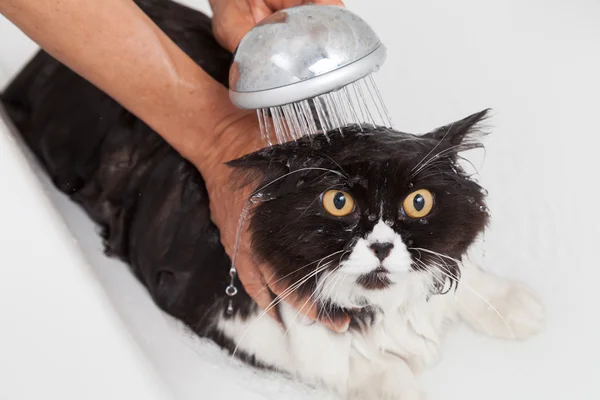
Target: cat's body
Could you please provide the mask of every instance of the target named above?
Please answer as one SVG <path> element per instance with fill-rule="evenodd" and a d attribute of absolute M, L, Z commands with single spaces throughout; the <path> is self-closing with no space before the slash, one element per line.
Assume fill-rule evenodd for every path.
<path fill-rule="evenodd" d="M 412 399 L 420 397 L 413 376 L 437 359 L 445 329 L 460 318 L 475 329 L 497 337 L 524 338 L 540 330 L 544 315 L 537 299 L 517 283 L 484 273 L 460 259 L 488 221 L 480 187 L 468 178 L 456 163 L 457 152 L 478 146 L 474 138 L 476 124 L 486 115 L 484 111 L 420 137 L 384 129 L 346 128 L 344 137 L 336 134 L 279 146 L 234 161 L 231 165 L 262 191 L 248 223 L 256 256 L 274 266 L 278 277 L 286 277 L 298 292 L 311 295 L 324 312 L 347 311 L 353 316 L 348 332 L 340 334 L 306 321 L 284 302 L 277 306 L 285 328 L 261 312 L 236 280 L 239 293 L 233 297 L 233 315 L 226 313 L 229 298 L 225 295 L 230 262 L 221 245 L 217 228 L 211 223 L 207 193 L 201 175 L 152 130 L 90 84 L 42 52 L 24 70 L 1 97 L 23 137 L 50 174 L 56 186 L 81 205 L 103 229 L 108 253 L 127 261 L 160 307 L 188 324 L 199 335 L 209 337 L 247 361 L 293 374 L 307 382 L 323 383 L 342 394 L 361 399 L 393 398 Z M 166 0 L 144 0 L 137 3 L 176 43 L 217 80 L 225 84 L 231 56 L 214 42 L 207 17 Z M 427 200 L 432 209 L 422 215 Z"/>

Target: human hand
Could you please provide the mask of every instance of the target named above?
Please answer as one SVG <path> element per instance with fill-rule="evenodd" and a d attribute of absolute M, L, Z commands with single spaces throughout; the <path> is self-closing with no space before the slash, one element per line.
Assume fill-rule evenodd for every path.
<path fill-rule="evenodd" d="M 220 230 L 222 243 L 228 255 L 233 258 L 239 220 L 242 213 L 254 188 L 236 189 L 232 187 L 232 170 L 223 163 L 235 159 L 264 147 L 261 138 L 255 113 L 241 111 L 232 122 L 222 123 L 225 131 L 219 134 L 219 141 L 215 145 L 214 154 L 219 154 L 210 165 L 202 164 L 201 171 L 205 180 L 210 199 L 211 217 Z M 318 319 L 318 308 L 314 300 L 301 297 L 292 293 L 286 294 L 291 282 L 280 280 L 282 277 L 275 275 L 269 265 L 259 264 L 252 255 L 249 232 L 245 223 L 237 253 L 236 267 L 239 278 L 246 291 L 268 315 L 278 320 L 278 315 L 273 304 L 278 303 L 280 299 L 291 305 L 301 313 L 313 320 Z M 343 314 L 334 316 L 321 317 L 319 321 L 333 331 L 343 332 L 347 330 L 350 318 Z"/>
<path fill-rule="evenodd" d="M 239 217 L 249 193 L 231 189 L 231 171 L 223 163 L 262 148 L 256 113 L 237 109 L 229 100 L 227 89 L 215 81 L 161 31 L 135 3 L 119 0 L 45 0 L 0 0 L 0 13 L 19 27 L 54 57 L 102 90 L 148 124 L 182 155 L 196 166 L 205 179 L 210 199 L 212 218 L 221 231 L 221 240 L 228 254 L 232 257 Z M 254 15 L 259 19 L 270 14 L 275 8 L 300 4 L 302 1 L 272 0 L 211 0 L 222 40 L 227 40 L 232 51 L 245 32 L 254 25 Z M 288 287 L 283 283 L 271 283 L 268 278 L 273 279 L 268 266 L 259 265 L 252 260 L 248 235 L 244 235 L 237 264 L 240 279 L 246 290 L 264 310 L 271 301 L 272 293 L 280 294 Z M 316 319 L 316 309 L 312 307 L 302 311 Z M 289 297 L 288 302 L 302 306 L 306 302 Z M 324 323 L 330 326 L 347 326 L 347 319 L 338 324 Z"/>
<path fill-rule="evenodd" d="M 344 6 L 342 0 L 313 0 L 309 1 L 303 0 L 209 0 L 213 13 L 213 32 L 218 42 L 225 48 L 231 52 L 235 51 L 237 46 L 245 34 L 259 22 L 273 13 L 279 10 L 303 4 L 311 3 L 318 4 Z"/>

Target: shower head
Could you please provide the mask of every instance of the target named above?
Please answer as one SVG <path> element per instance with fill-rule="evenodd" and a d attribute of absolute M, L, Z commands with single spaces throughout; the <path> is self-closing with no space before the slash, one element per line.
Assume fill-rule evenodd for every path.
<path fill-rule="evenodd" d="M 304 5 L 276 12 L 261 22 L 244 36 L 235 53 L 229 79 L 230 97 L 235 106 L 246 109 L 257 109 L 263 135 L 270 141 L 269 127 L 274 131 L 279 142 L 332 129 L 339 129 L 348 124 L 375 123 L 374 115 L 380 114 L 382 125 L 391 125 L 378 91 L 370 74 L 378 69 L 385 60 L 386 50 L 373 30 L 361 19 L 343 7 L 319 5 Z M 369 102 L 377 108 L 377 114 L 370 112 Z"/>

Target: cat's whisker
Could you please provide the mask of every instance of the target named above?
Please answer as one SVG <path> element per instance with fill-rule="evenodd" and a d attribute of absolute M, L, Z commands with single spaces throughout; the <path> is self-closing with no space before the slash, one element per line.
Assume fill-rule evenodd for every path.
<path fill-rule="evenodd" d="M 432 156 L 423 164 L 416 170 L 410 175 L 409 179 L 411 179 L 415 177 L 429 165 L 434 161 L 436 161 L 441 157 L 454 150 L 454 149 L 463 147 L 464 146 L 460 144 L 458 145 L 451 146 L 448 148 L 444 149 Z"/>
<path fill-rule="evenodd" d="M 331 319 L 331 316 L 327 310 L 327 306 L 331 307 L 331 304 L 327 301 L 330 297 L 335 287 L 337 281 L 339 281 L 341 274 L 335 276 L 334 282 L 327 281 L 327 278 L 341 267 L 341 259 L 346 253 L 345 251 L 340 257 L 339 261 L 337 266 L 333 268 L 331 272 L 325 277 L 322 280 L 324 283 L 323 287 L 319 290 L 317 285 L 317 291 L 319 293 L 317 298 L 325 301 L 322 302 L 326 305 L 319 311 L 317 320 L 318 320 L 322 310 L 326 313 L 328 318 Z M 327 296 L 325 296 L 325 285 L 328 285 L 330 289 Z"/>
<path fill-rule="evenodd" d="M 330 290 L 327 292 L 326 299 L 330 299 L 331 298 L 334 291 L 338 284 L 342 284 L 341 283 L 347 276 L 346 274 L 342 273 L 341 274 L 337 274 L 336 278 L 332 284 L 330 284 Z M 346 252 L 340 256 L 340 260 L 344 255 L 348 253 L 349 252 Z M 340 263 L 336 270 L 340 268 L 341 266 L 341 260 Z"/>
<path fill-rule="evenodd" d="M 434 278 L 437 282 L 443 286 L 445 286 L 447 275 L 442 272 L 443 271 L 436 270 L 431 267 L 424 262 L 424 261 L 418 259 L 414 261 L 420 266 Z M 441 277 L 439 276 L 437 275 L 441 275 Z"/>
<path fill-rule="evenodd" d="M 270 311 L 274 307 L 290 295 L 301 286 L 314 276 L 328 267 L 331 263 L 331 261 L 326 263 L 321 267 L 317 267 L 317 269 L 306 276 L 302 278 L 297 282 L 291 285 L 273 300 L 270 305 L 265 308 L 264 312 L 266 313 Z"/>
<path fill-rule="evenodd" d="M 452 297 L 456 303 L 472 318 L 477 322 L 489 337 L 493 337 L 494 336 L 492 333 L 470 309 L 460 302 L 456 296 Z"/>
<path fill-rule="evenodd" d="M 441 157 L 442 157 L 453 151 L 458 148 L 463 147 L 460 145 L 455 145 L 441 151 L 432 156 L 432 157 L 423 164 L 415 171 L 410 175 L 409 179 L 413 178 L 423 171 L 427 170 L 431 167 L 436 165 L 436 163 L 442 161 Z"/>
<path fill-rule="evenodd" d="M 415 247 L 410 247 L 409 250 L 414 250 L 426 252 L 437 256 L 440 257 L 449 259 L 459 264 L 463 263 L 457 259 L 441 253 L 430 250 L 425 248 Z"/>
<path fill-rule="evenodd" d="M 312 293 L 307 299 L 302 306 L 298 311 L 290 323 L 289 323 L 287 328 L 283 336 L 287 336 L 288 333 L 292 326 L 295 322 L 306 306 L 313 297 Z M 316 301 L 317 300 L 313 300 L 311 305 L 314 305 Z"/>
<path fill-rule="evenodd" d="M 317 316 L 317 320 L 320 320 L 322 314 L 326 314 L 329 315 L 326 309 L 328 305 L 327 298 L 324 294 L 326 288 L 331 287 L 331 283 L 327 279 L 331 274 L 335 272 L 334 268 L 328 276 L 322 279 L 322 284 L 319 282 L 315 292 L 317 296 L 317 300 L 321 305 L 319 308 Z"/>
<path fill-rule="evenodd" d="M 296 221 L 300 220 L 301 216 L 302 218 L 306 212 L 315 202 L 321 198 L 321 194 L 320 194 L 315 197 L 315 198 L 305 209 L 296 220 Z M 322 192 L 325 192 L 332 189 L 336 187 L 342 186 L 344 186 L 340 184 L 336 184 L 329 187 L 325 190 Z"/>
<path fill-rule="evenodd" d="M 234 357 L 240 345 L 246 337 L 248 333 L 261 318 L 268 314 L 269 311 L 271 310 L 297 290 L 300 287 L 309 280 L 315 275 L 319 273 L 323 270 L 327 268 L 331 262 L 329 262 L 318 268 L 314 271 L 294 284 L 291 285 L 279 295 L 252 321 L 236 345 L 232 353 L 232 357 Z"/>
<path fill-rule="evenodd" d="M 322 286 L 320 289 L 317 285 L 317 290 L 323 298 L 327 300 L 331 295 L 333 293 L 333 289 L 329 290 L 329 291 L 326 297 L 325 294 L 325 286 Z M 342 260 L 345 255 L 351 252 L 351 250 L 345 250 L 340 256 L 338 262 L 338 266 L 335 267 L 332 271 L 332 273 L 338 270 L 341 266 Z M 332 274 L 330 274 L 322 280 L 324 284 L 324 285 L 328 285 L 331 287 L 334 283 L 328 282 L 326 278 Z M 338 275 L 337 280 L 341 279 L 339 276 L 345 274 L 340 274 Z"/>
<path fill-rule="evenodd" d="M 287 173 L 275 179 L 261 187 L 255 190 L 251 196 L 251 198 L 255 196 L 271 185 L 293 174 L 305 171 L 313 170 L 324 171 L 334 174 L 346 179 L 345 175 L 337 171 L 325 168 L 315 167 L 304 167 L 306 168 L 301 168 Z"/>
<path fill-rule="evenodd" d="M 460 283 L 465 287 L 481 300 L 489 307 L 490 307 L 495 314 L 500 318 L 510 334 L 513 339 L 517 339 L 512 329 L 500 312 L 486 299 L 477 291 L 469 284 L 465 282 Z M 440 268 L 443 268 L 440 264 Z"/>
<path fill-rule="evenodd" d="M 462 303 L 458 299 L 454 294 L 453 299 L 454 301 L 481 326 L 484 331 L 491 337 L 493 336 L 491 332 L 475 314 L 471 312 L 469 308 Z M 445 283 L 441 278 L 436 275 L 435 270 L 430 269 L 422 260 L 417 260 L 418 263 L 424 267 L 426 271 L 430 272 L 433 278 L 439 282 L 443 286 Z"/>
<path fill-rule="evenodd" d="M 303 269 L 304 269 L 316 263 L 322 262 L 323 260 L 336 255 L 345 250 L 341 250 L 330 254 L 324 257 L 314 261 L 301 267 L 297 268 L 293 271 L 283 276 L 276 280 L 272 281 L 270 279 L 276 276 L 274 272 L 266 283 L 260 290 L 255 293 L 258 294 L 267 289 L 274 284 L 279 282 Z"/>
<path fill-rule="evenodd" d="M 447 136 L 451 130 L 454 124 L 453 122 L 449 127 L 446 132 L 441 139 L 436 144 L 433 149 L 424 156 L 411 170 L 412 171 L 419 167 L 421 163 L 426 160 L 429 155 L 435 151 L 438 146 L 442 143 Z"/>
<path fill-rule="evenodd" d="M 319 295 L 320 299 L 324 299 L 326 301 L 322 302 L 330 308 L 334 307 L 332 303 L 328 301 L 338 285 L 339 284 L 341 285 L 345 279 L 346 279 L 347 275 L 342 273 L 343 274 L 337 274 L 332 282 L 326 282 L 324 283 L 330 287 L 325 295 L 326 288 L 325 284 L 320 291 Z M 322 312 L 325 312 L 330 320 L 331 318 L 328 309 L 324 306 L 319 312 L 318 320 Z M 345 254 L 349 253 L 351 251 L 347 251 L 340 256 L 340 261 L 337 267 L 336 266 L 332 272 L 337 271 L 341 266 L 341 260 Z"/>
<path fill-rule="evenodd" d="M 480 175 L 479 171 L 470 160 L 463 156 L 459 155 L 457 155 L 457 159 L 458 158 L 471 165 L 471 166 L 475 172 L 476 173 L 469 175 L 471 176 L 476 175 Z M 485 152 L 485 148 L 483 148 L 484 150 Z"/>
<path fill-rule="evenodd" d="M 309 296 L 303 305 L 297 313 L 290 324 L 286 330 L 284 334 L 284 336 L 286 336 L 293 323 L 298 317 L 302 312 L 304 308 L 313 297 L 316 293 L 316 292 Z M 331 270 L 322 280 L 326 281 L 328 277 L 336 271 L 339 266 Z M 317 293 L 317 297 L 313 301 L 313 306 L 319 299 L 319 297 Z M 337 252 L 333 254 L 336 254 L 340 252 Z"/>
<path fill-rule="evenodd" d="M 466 282 L 462 281 L 461 285 L 465 287 L 486 304 L 501 320 L 506 327 L 512 338 L 516 338 L 516 337 L 512 329 L 505 319 L 497 309 L 486 299 L 476 290 L 470 285 Z M 444 274 L 456 282 L 461 280 L 456 276 L 449 270 L 445 264 L 444 265 L 433 262 L 435 266 L 439 267 Z M 442 255 L 438 253 L 438 257 L 443 260 Z M 445 256 L 451 259 L 451 257 Z"/>
<path fill-rule="evenodd" d="M 326 263 L 321 269 L 317 269 L 308 275 L 302 278 L 296 282 L 291 285 L 279 295 L 274 298 L 271 302 L 255 319 L 254 323 L 263 316 L 267 314 L 270 310 L 276 306 L 282 301 L 284 300 L 296 290 L 305 283 L 313 276 L 317 274 L 326 268 L 330 263 Z"/>
<path fill-rule="evenodd" d="M 327 155 L 324 156 L 337 166 L 340 170 L 340 171 L 346 178 L 347 179 L 349 178 L 347 173 L 345 171 L 340 165 L 339 163 L 334 160 L 331 156 Z"/>

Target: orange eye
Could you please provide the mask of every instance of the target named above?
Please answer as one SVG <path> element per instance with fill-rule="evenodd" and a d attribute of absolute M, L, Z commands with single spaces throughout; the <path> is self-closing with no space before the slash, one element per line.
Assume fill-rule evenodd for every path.
<path fill-rule="evenodd" d="M 347 193 L 342 191 L 336 190 L 329 190 L 323 194 L 322 198 L 322 202 L 323 206 L 328 213 L 332 215 L 337 217 L 341 217 L 346 216 L 353 212 L 355 208 L 355 203 L 353 198 Z"/>
<path fill-rule="evenodd" d="M 403 203 L 403 209 L 406 215 L 411 218 L 422 218 L 426 216 L 430 213 L 432 209 L 434 204 L 433 195 L 429 190 L 425 189 L 420 189 L 408 195 L 405 199 Z"/>

